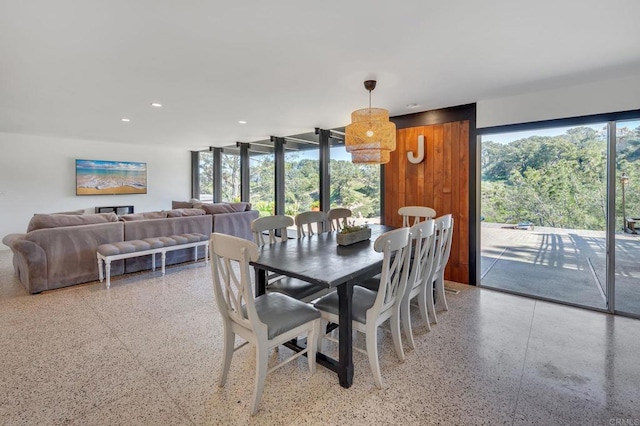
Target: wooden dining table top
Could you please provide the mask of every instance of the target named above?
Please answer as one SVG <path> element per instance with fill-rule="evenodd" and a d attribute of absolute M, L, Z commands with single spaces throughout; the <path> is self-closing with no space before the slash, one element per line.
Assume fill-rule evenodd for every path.
<path fill-rule="evenodd" d="M 370 227 L 372 231 L 371 239 L 346 246 L 337 245 L 336 232 L 323 233 L 300 239 L 291 239 L 282 244 L 266 245 L 261 248 L 259 259 L 250 263 L 254 267 L 286 275 L 326 287 L 332 288 L 353 280 L 361 276 L 374 275 L 380 271 L 384 255 L 373 250 L 374 240 L 380 235 L 395 228 L 383 225 L 373 224 Z"/>

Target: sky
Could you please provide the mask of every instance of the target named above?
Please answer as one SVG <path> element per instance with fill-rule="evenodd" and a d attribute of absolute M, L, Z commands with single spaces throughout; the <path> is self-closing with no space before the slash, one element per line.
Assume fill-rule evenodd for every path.
<path fill-rule="evenodd" d="M 597 131 L 599 131 L 606 127 L 606 123 L 597 123 L 592 125 L 578 126 L 571 126 L 542 129 L 503 133 L 482 135 L 482 141 L 491 141 L 504 144 L 532 136 L 558 136 L 566 133 L 568 129 L 579 127 L 589 127 Z M 640 120 L 632 120 L 628 121 L 617 121 L 617 127 L 620 128 L 626 127 L 633 129 L 640 127 Z"/>
<path fill-rule="evenodd" d="M 568 129 L 574 128 L 577 126 L 568 126 L 564 127 L 559 127 L 543 129 L 530 130 L 514 132 L 482 135 L 482 141 L 493 141 L 493 142 L 505 144 L 532 136 L 549 136 L 551 137 L 561 135 L 566 133 Z M 607 124 L 605 123 L 579 127 L 589 127 L 597 131 L 601 130 Z"/>

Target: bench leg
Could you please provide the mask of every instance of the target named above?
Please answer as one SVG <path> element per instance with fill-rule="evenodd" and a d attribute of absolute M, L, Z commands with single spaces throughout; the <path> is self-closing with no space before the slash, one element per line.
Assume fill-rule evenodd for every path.
<path fill-rule="evenodd" d="M 105 265 L 106 283 L 106 287 L 109 288 L 110 286 L 110 276 L 111 260 L 109 259 L 105 259 Z"/>
<path fill-rule="evenodd" d="M 162 273 L 163 277 L 165 274 L 165 269 L 166 255 L 166 251 L 163 250 L 161 253 L 161 262 Z"/>
<path fill-rule="evenodd" d="M 198 246 L 194 246 L 194 262 L 197 262 L 197 256 L 198 250 Z"/>
<path fill-rule="evenodd" d="M 99 255 L 97 257 L 98 268 L 99 276 L 99 280 L 101 283 L 104 279 L 102 265 L 102 261 Z"/>
<path fill-rule="evenodd" d="M 156 267 L 155 260 L 155 253 L 152 253 L 151 256 L 152 267 L 152 271 L 155 271 Z"/>
<path fill-rule="evenodd" d="M 207 244 L 204 245 L 205 251 L 205 263 L 207 263 L 208 265 L 209 259 L 209 245 L 207 241 Z"/>

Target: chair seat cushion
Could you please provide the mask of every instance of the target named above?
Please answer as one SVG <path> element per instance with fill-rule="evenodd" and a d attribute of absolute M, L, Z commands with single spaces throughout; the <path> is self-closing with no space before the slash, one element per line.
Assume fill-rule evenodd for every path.
<path fill-rule="evenodd" d="M 381 277 L 379 273 L 378 275 L 375 276 L 362 281 L 357 285 L 377 292 L 378 291 Z"/>
<path fill-rule="evenodd" d="M 373 305 L 377 296 L 377 292 L 355 285 L 353 289 L 352 308 L 352 320 L 365 324 L 366 324 L 366 313 Z M 339 312 L 338 297 L 337 291 L 320 298 L 314 305 L 318 310 L 327 312 L 333 314 L 338 315 Z"/>
<path fill-rule="evenodd" d="M 320 318 L 320 312 L 308 304 L 279 293 L 268 293 L 254 298 L 254 304 L 260 321 L 266 324 L 268 328 L 268 338 L 272 339 L 277 336 L 306 323 Z M 243 307 L 243 312 L 246 316 L 246 307 Z"/>
<path fill-rule="evenodd" d="M 271 292 L 281 293 L 294 298 L 300 300 L 319 292 L 324 291 L 326 287 L 321 286 L 297 279 L 289 277 L 281 277 L 281 278 L 269 284 L 267 290 Z"/>

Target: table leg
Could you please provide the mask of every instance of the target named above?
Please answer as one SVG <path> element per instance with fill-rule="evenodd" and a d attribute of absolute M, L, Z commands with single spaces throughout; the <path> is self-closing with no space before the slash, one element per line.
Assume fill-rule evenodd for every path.
<path fill-rule="evenodd" d="M 339 352 L 338 373 L 340 385 L 345 388 L 349 388 L 353 382 L 354 367 L 353 363 L 352 334 L 352 306 L 353 284 L 347 283 L 342 285 L 338 286 L 337 290 L 339 301 Z"/>
<path fill-rule="evenodd" d="M 256 297 L 262 295 L 266 293 L 267 271 L 263 269 L 254 268 L 255 276 L 255 293 Z"/>

